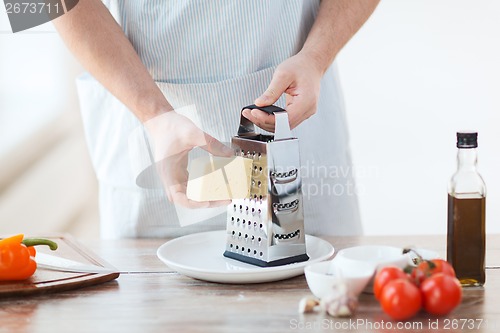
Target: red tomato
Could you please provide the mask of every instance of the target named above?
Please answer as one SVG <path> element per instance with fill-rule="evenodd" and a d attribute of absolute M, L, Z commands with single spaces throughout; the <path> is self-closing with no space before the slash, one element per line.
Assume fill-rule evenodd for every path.
<path fill-rule="evenodd" d="M 407 279 L 398 279 L 389 281 L 383 289 L 380 298 L 380 303 L 384 311 L 392 318 L 396 320 L 406 320 L 412 317 L 421 309 L 422 303 L 422 298 L 421 293 L 417 286 Z"/>
<path fill-rule="evenodd" d="M 401 268 L 393 266 L 387 266 L 380 269 L 375 276 L 373 288 L 376 299 L 380 299 L 380 296 L 385 285 L 389 282 L 393 280 L 402 278 L 403 279 L 407 279 L 408 277 L 407 275 Z"/>
<path fill-rule="evenodd" d="M 435 315 L 443 315 L 447 314 L 460 304 L 462 296 L 462 289 L 459 281 L 455 277 L 441 273 L 437 273 L 424 280 L 420 288 L 422 292 L 424 309 L 429 313 Z"/>
<path fill-rule="evenodd" d="M 435 259 L 431 260 L 425 260 L 419 263 L 417 267 L 413 269 L 411 275 L 413 280 L 419 285 L 426 279 L 431 276 L 437 273 L 443 273 L 450 276 L 455 277 L 455 272 L 451 264 L 444 260 L 440 259 Z"/>

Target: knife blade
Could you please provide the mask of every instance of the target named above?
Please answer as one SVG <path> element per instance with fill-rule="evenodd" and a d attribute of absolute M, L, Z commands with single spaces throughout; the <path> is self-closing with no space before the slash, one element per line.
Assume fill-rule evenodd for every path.
<path fill-rule="evenodd" d="M 101 273 L 105 274 L 118 272 L 118 270 L 95 265 L 90 264 L 86 264 L 52 255 L 40 252 L 37 252 L 36 257 L 37 267 L 45 269 L 66 272 L 89 273 Z"/>

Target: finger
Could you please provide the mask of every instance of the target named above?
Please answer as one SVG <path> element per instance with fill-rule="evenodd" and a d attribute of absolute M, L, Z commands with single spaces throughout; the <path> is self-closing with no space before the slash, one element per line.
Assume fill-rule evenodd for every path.
<path fill-rule="evenodd" d="M 172 193 L 172 202 L 177 205 L 183 206 L 183 207 L 196 209 L 205 208 L 209 208 L 211 203 L 207 202 L 201 202 L 195 201 L 188 199 L 186 193 L 182 191 L 177 191 Z"/>
<path fill-rule="evenodd" d="M 165 175 L 161 175 L 164 190 L 166 194 L 167 198 L 170 202 L 174 203 L 179 200 L 180 200 L 178 197 L 180 193 L 184 192 L 185 194 L 187 187 L 187 182 L 184 182 L 178 179 L 175 179 L 164 174 Z"/>
<path fill-rule="evenodd" d="M 167 187 L 164 187 L 165 192 L 168 200 L 170 201 L 168 202 L 173 202 L 173 199 L 171 194 L 170 193 L 170 192 Z"/>
<path fill-rule="evenodd" d="M 223 144 L 218 140 L 210 135 L 204 132 L 203 133 L 203 139 L 200 145 L 199 146 L 206 151 L 216 156 L 229 157 L 234 156 L 234 150 L 229 147 Z"/>
<path fill-rule="evenodd" d="M 280 71 L 275 71 L 272 79 L 266 91 L 254 101 L 255 105 L 260 106 L 266 106 L 271 105 L 277 101 L 284 92 L 285 92 L 292 82 L 291 76 L 288 73 Z"/>
<path fill-rule="evenodd" d="M 275 128 L 275 116 L 273 115 L 257 109 L 254 109 L 250 112 L 256 124 L 260 127 L 267 131 L 274 132 Z"/>
<path fill-rule="evenodd" d="M 231 200 L 218 200 L 216 201 L 209 201 L 209 207 L 212 208 L 224 206 L 229 206 L 227 205 L 231 204 Z"/>
<path fill-rule="evenodd" d="M 316 113 L 316 104 L 314 104 L 314 101 L 310 101 L 304 100 L 299 97 L 292 97 L 290 102 L 288 103 L 286 108 L 288 113 L 289 118 L 290 128 L 293 129 Z"/>
<path fill-rule="evenodd" d="M 168 177 L 164 176 L 169 172 L 164 172 L 168 169 L 166 166 L 166 159 L 163 160 L 158 162 L 157 161 L 155 166 L 157 174 L 162 182 L 163 188 L 169 202 L 173 201 L 169 188 L 168 183 Z"/>
<path fill-rule="evenodd" d="M 300 120 L 301 114 L 300 103 L 297 103 L 296 99 L 289 102 L 287 97 L 287 105 L 286 107 L 289 119 L 290 128 L 292 129 L 296 127 L 301 122 Z"/>
<path fill-rule="evenodd" d="M 183 189 L 187 188 L 187 182 L 189 175 L 187 171 L 187 166 L 188 162 L 187 157 L 187 152 L 183 152 L 178 154 L 168 157 L 156 163 L 156 168 L 159 176 L 162 182 L 164 190 L 169 201 L 172 202 L 174 201 L 173 192 L 180 191 Z"/>
<path fill-rule="evenodd" d="M 243 116 L 259 127 L 265 130 L 270 132 L 274 132 L 275 124 L 275 122 L 274 115 L 269 114 L 263 111 L 256 109 L 251 110 L 246 108 L 243 112 Z"/>

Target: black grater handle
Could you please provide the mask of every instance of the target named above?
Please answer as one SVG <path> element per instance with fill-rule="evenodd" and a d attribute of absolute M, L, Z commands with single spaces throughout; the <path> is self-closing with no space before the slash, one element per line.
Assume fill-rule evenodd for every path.
<path fill-rule="evenodd" d="M 240 125 L 238 131 L 238 136 L 243 137 L 248 136 L 252 136 L 256 135 L 255 131 L 255 127 L 253 123 L 249 120 L 243 116 L 242 112 L 246 109 L 258 109 L 267 113 L 275 115 L 275 131 L 274 140 L 280 140 L 293 138 L 291 133 L 288 119 L 288 114 L 284 109 L 274 105 L 259 107 L 254 104 L 250 105 L 242 108 L 240 118 Z"/>
<path fill-rule="evenodd" d="M 285 111 L 285 110 L 277 106 L 273 105 L 261 107 L 259 107 L 254 104 L 248 106 L 246 106 L 242 108 L 242 112 L 245 109 L 258 109 L 265 112 L 269 114 L 274 114 L 274 112 L 281 112 Z"/>

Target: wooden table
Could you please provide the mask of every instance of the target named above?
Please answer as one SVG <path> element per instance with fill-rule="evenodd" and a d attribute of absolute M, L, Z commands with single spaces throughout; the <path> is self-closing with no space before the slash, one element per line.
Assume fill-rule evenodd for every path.
<path fill-rule="evenodd" d="M 253 285 L 228 285 L 204 282 L 182 276 L 174 272 L 156 258 L 156 249 L 166 240 L 127 240 L 105 241 L 94 240 L 81 242 L 100 256 L 117 267 L 122 273 L 118 280 L 100 285 L 77 290 L 26 298 L 13 298 L 0 301 L 0 332 L 16 333 L 21 332 L 189 332 L 226 332 L 349 331 L 362 331 L 382 332 L 395 331 L 397 323 L 391 321 L 381 310 L 373 296 L 362 294 L 360 298 L 360 307 L 354 318 L 336 319 L 323 314 L 298 314 L 298 301 L 305 296 L 312 296 L 303 276 L 278 282 Z M 403 324 L 403 329 L 410 331 L 459 331 L 500 332 L 500 235 L 493 235 L 487 239 L 487 281 L 484 288 L 472 288 L 464 290 L 463 303 L 447 317 L 434 318 L 422 313 L 415 318 Z M 445 236 L 405 236 L 401 237 L 326 237 L 338 250 L 347 247 L 362 244 L 381 244 L 404 246 L 411 244 L 435 250 L 444 255 L 446 243 Z"/>

